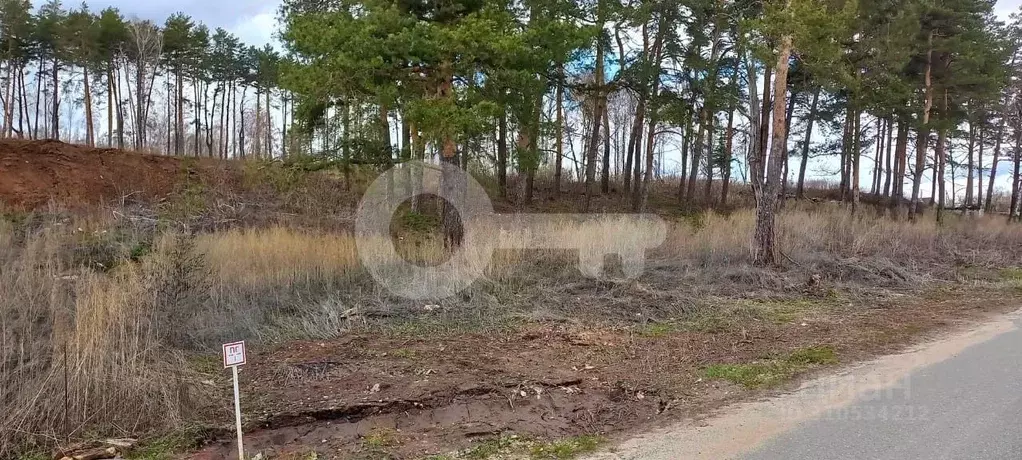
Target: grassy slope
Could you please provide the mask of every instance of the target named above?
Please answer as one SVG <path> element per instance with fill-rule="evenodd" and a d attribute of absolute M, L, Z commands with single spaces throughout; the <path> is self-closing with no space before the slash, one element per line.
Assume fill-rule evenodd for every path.
<path fill-rule="evenodd" d="M 9 409 L 0 419 L 0 454 L 46 440 L 34 433 L 52 433 L 57 440 L 98 434 L 140 434 L 152 437 L 200 426 L 220 427 L 231 413 L 213 397 L 224 392 L 213 351 L 219 342 L 241 337 L 268 349 L 298 339 L 332 339 L 366 332 L 385 337 L 444 339 L 454 343 L 473 334 L 505 334 L 560 325 L 656 340 L 692 333 L 736 339 L 721 342 L 722 351 L 742 349 L 743 341 L 752 341 L 766 355 L 701 363 L 690 369 L 693 378 L 721 379 L 754 388 L 776 385 L 815 367 L 852 358 L 884 336 L 856 335 L 836 357 L 831 343 L 805 343 L 802 349 L 771 348 L 770 332 L 798 326 L 805 318 L 824 317 L 834 321 L 857 317 L 855 306 L 882 303 L 893 310 L 964 282 L 1013 291 L 1022 248 L 1022 227 L 1005 225 L 1000 218 L 956 219 L 941 228 L 928 221 L 913 226 L 867 215 L 852 219 L 844 208 L 829 204 L 789 206 L 780 218 L 779 238 L 787 263 L 779 270 L 749 266 L 752 212 L 680 214 L 671 204 L 669 186 L 652 200 L 672 222 L 666 244 L 648 254 L 647 271 L 636 281 L 584 279 L 573 267 L 576 256 L 562 251 L 501 252 L 486 275 L 461 296 L 434 301 L 439 309 L 424 310 L 423 303 L 393 297 L 375 285 L 358 263 L 354 238 L 348 232 L 353 192 L 335 192 L 336 182 L 264 165 L 245 170 L 245 181 L 255 185 L 243 192 L 215 190 L 196 183 L 158 206 L 145 205 L 94 214 L 14 213 L 0 223 L 0 317 L 5 318 L 0 376 L 0 398 Z M 444 257 L 426 219 L 408 214 L 395 222 L 407 258 L 429 261 Z M 619 228 L 591 227 L 552 229 L 567 241 L 619 240 Z M 935 326 L 914 330 L 910 319 L 902 319 L 898 329 L 873 331 L 868 321 L 862 323 L 862 333 L 887 334 L 894 345 Z M 562 202 L 539 201 L 528 210 L 571 209 Z M 603 198 L 602 209 L 617 210 L 628 198 Z M 937 314 L 965 315 L 960 309 L 938 309 Z"/>

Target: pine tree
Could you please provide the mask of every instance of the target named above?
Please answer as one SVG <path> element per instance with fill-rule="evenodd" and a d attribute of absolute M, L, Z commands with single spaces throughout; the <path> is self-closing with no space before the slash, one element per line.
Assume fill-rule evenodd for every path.
<path fill-rule="evenodd" d="M 5 68 L 3 77 L 4 85 L 3 89 L 4 111 L 2 129 L 0 133 L 3 137 L 9 137 L 16 131 L 21 138 L 26 134 L 22 126 L 22 112 L 28 113 L 23 100 L 19 95 L 24 93 L 24 69 L 34 57 L 32 35 L 34 26 L 30 3 L 26 0 L 2 0 L 0 4 L 0 58 Z M 18 105 L 19 128 L 14 128 L 14 108 Z"/>
<path fill-rule="evenodd" d="M 96 17 L 89 11 L 87 6 L 83 4 L 80 9 L 71 11 L 66 20 L 65 31 L 61 45 L 69 65 L 82 71 L 83 87 L 83 103 L 85 110 L 86 138 L 86 145 L 95 146 L 95 135 L 92 96 L 92 86 L 90 82 L 90 74 L 98 65 L 100 54 L 99 42 L 100 30 Z"/>
<path fill-rule="evenodd" d="M 124 148 L 124 118 L 120 87 L 120 64 L 128 39 L 128 30 L 125 22 L 119 11 L 113 8 L 107 8 L 100 13 L 98 21 L 98 54 L 97 58 L 104 70 L 104 76 L 106 80 L 107 106 L 107 145 L 113 147 L 113 134 L 116 129 L 118 148 Z"/>
<path fill-rule="evenodd" d="M 48 65 L 50 100 L 49 136 L 55 139 L 60 139 L 60 86 L 59 79 L 61 67 L 66 59 L 66 51 L 63 46 L 63 41 L 66 33 L 65 24 L 67 15 L 60 0 L 50 0 L 41 7 L 38 15 L 35 39 L 38 45 L 39 71 L 40 77 L 43 73 L 43 68 Z"/>
<path fill-rule="evenodd" d="M 193 57 L 192 35 L 195 25 L 191 18 L 181 13 L 177 13 L 168 18 L 164 26 L 163 37 L 163 53 L 164 65 L 173 73 L 174 81 L 174 93 L 172 98 L 168 95 L 168 103 L 173 102 L 174 110 L 174 153 L 181 156 L 185 151 L 184 104 L 184 84 L 185 72 Z"/>

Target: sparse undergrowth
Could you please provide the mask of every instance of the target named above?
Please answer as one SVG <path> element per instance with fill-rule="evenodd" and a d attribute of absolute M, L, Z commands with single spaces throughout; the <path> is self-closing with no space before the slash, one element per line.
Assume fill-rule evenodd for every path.
<path fill-rule="evenodd" d="M 1008 281 L 1017 282 L 1022 282 L 1022 267 L 1009 267 L 1001 269 L 1000 274 L 1001 278 Z"/>
<path fill-rule="evenodd" d="M 450 454 L 429 456 L 424 460 L 563 460 L 574 459 L 581 455 L 595 451 L 607 441 L 603 438 L 595 435 L 582 435 L 569 438 L 551 441 L 543 441 L 515 435 L 507 435 L 481 442 L 465 450 Z"/>
<path fill-rule="evenodd" d="M 1022 254 L 1022 229 L 991 218 L 953 219 L 943 228 L 927 223 L 912 225 L 871 217 L 849 218 L 844 208 L 790 208 L 780 215 L 779 242 L 792 262 L 783 271 L 750 266 L 747 245 L 754 220 L 752 212 L 740 211 L 726 217 L 710 213 L 671 224 L 666 244 L 647 253 L 647 270 L 636 280 L 582 278 L 575 267 L 578 256 L 565 251 L 497 251 L 485 277 L 454 298 L 418 301 L 396 298 L 373 282 L 357 257 L 359 247 L 381 242 L 356 242 L 351 233 L 276 225 L 193 233 L 134 209 L 94 215 L 9 213 L 0 221 L 0 315 L 8 319 L 1 333 L 4 344 L 0 362 L 33 364 L 0 366 L 0 400 L 8 410 L 0 415 L 0 455 L 40 443 L 65 442 L 69 433 L 121 434 L 127 426 L 132 434 L 159 438 L 196 422 L 222 423 L 231 412 L 210 395 L 224 391 L 213 354 L 218 343 L 241 338 L 264 347 L 302 339 L 325 340 L 370 330 L 388 337 L 453 337 L 477 332 L 509 337 L 533 324 L 571 324 L 588 328 L 626 328 L 641 340 L 656 341 L 687 332 L 740 335 L 755 325 L 796 326 L 821 314 L 839 314 L 864 296 L 894 306 L 897 295 L 917 289 L 926 279 L 955 280 L 968 271 L 946 267 L 982 267 L 1000 282 L 1018 284 L 1022 271 L 1014 265 Z M 746 363 L 713 365 L 705 375 L 755 387 L 771 386 L 814 366 L 832 363 L 833 351 L 823 349 Z M 441 243 L 425 231 L 433 224 L 413 216 L 400 223 L 398 231 L 414 231 L 417 237 L 397 240 L 403 254 L 413 260 L 432 261 L 445 256 Z M 615 241 L 625 229 L 595 226 L 551 229 L 552 235 L 565 241 Z M 418 360 L 422 350 L 394 351 L 396 359 Z M 69 405 L 64 411 L 65 376 Z M 367 437 L 367 449 L 381 443 Z"/>
<path fill-rule="evenodd" d="M 815 366 L 834 364 L 838 362 L 836 355 L 833 349 L 828 346 L 813 346 L 796 350 L 785 356 L 769 358 L 750 363 L 730 364 L 716 364 L 708 366 L 705 370 L 705 376 L 709 378 L 726 380 L 752 388 L 768 387 L 782 383 Z"/>

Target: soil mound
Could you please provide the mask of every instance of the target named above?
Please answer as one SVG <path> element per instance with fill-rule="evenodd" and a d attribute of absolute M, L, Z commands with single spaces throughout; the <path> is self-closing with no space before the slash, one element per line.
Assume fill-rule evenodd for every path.
<path fill-rule="evenodd" d="M 93 148 L 50 140 L 0 140 L 0 202 L 9 209 L 31 210 L 52 202 L 74 208 L 88 207 L 105 202 L 126 199 L 158 200 L 180 189 L 190 178 L 208 182 L 215 177 L 227 177 L 228 164 L 214 160 L 160 156 L 106 148 Z"/>

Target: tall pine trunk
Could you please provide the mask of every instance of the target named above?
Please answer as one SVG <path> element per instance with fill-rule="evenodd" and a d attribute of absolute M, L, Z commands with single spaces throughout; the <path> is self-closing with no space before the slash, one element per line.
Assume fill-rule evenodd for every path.
<path fill-rule="evenodd" d="M 1012 153 L 1014 166 L 1011 195 L 1009 207 L 1008 220 L 1010 223 L 1018 214 L 1018 209 L 1020 188 L 1020 184 L 1022 180 L 1022 129 L 1016 129 L 1015 142 L 1015 147 Z"/>
<path fill-rule="evenodd" d="M 28 107 L 27 91 L 24 70 L 25 72 L 25 66 L 23 63 L 19 69 L 20 94 L 19 111 L 19 129 L 21 133 L 18 138 L 27 137 L 28 133 L 31 129 Z"/>
<path fill-rule="evenodd" d="M 783 207 L 788 195 L 790 154 L 788 148 L 791 129 L 797 93 L 793 88 L 788 99 L 786 115 L 784 145 L 784 152 L 783 165 L 781 179 L 781 197 L 780 206 Z"/>
<path fill-rule="evenodd" d="M 57 59 L 55 57 L 52 62 L 52 82 L 53 88 L 52 111 L 52 122 L 51 120 L 52 135 L 53 139 L 60 140 L 59 117 L 59 103 L 60 99 L 59 94 L 59 67 Z"/>
<path fill-rule="evenodd" d="M 891 197 L 891 192 L 892 178 L 895 169 L 894 162 L 892 155 L 893 150 L 892 146 L 893 140 L 894 121 L 893 117 L 888 117 L 886 123 L 887 127 L 886 140 L 886 154 L 886 167 L 884 174 L 883 196 L 888 199 Z"/>
<path fill-rule="evenodd" d="M 410 133 L 413 150 L 413 155 L 415 159 L 421 162 L 425 160 L 425 141 L 420 137 L 418 129 L 414 123 L 410 123 Z M 422 178 L 423 172 L 421 167 L 417 166 L 413 170 L 413 176 L 412 180 L 414 197 L 412 203 L 413 209 L 419 210 L 421 194 L 422 186 Z"/>
<path fill-rule="evenodd" d="M 973 177 L 975 165 L 975 146 L 976 134 L 975 123 L 971 121 L 969 123 L 969 134 L 967 172 L 965 198 L 964 208 L 968 208 L 972 205 L 974 198 L 973 190 L 974 186 Z"/>
<path fill-rule="evenodd" d="M 631 137 L 629 147 L 631 153 L 633 165 L 631 189 L 629 191 L 631 194 L 633 208 L 640 201 L 641 189 L 641 160 L 642 138 L 646 114 L 647 100 L 649 97 L 649 90 L 651 86 L 647 82 L 641 85 L 635 118 L 633 124 Z M 642 61 L 643 65 L 649 65 L 649 56 L 653 53 L 649 43 L 649 36 L 647 23 L 643 23 L 641 28 L 642 40 Z"/>
<path fill-rule="evenodd" d="M 39 137 L 39 124 L 41 93 L 41 89 L 43 85 L 43 62 L 41 59 L 38 64 L 36 75 L 36 85 L 35 104 L 35 108 L 32 138 L 37 140 Z M 43 136 L 47 135 L 44 131 Z"/>
<path fill-rule="evenodd" d="M 113 76 L 112 65 L 108 63 L 107 72 L 107 147 L 113 147 L 114 116 L 114 80 Z"/>
<path fill-rule="evenodd" d="M 498 119 L 497 148 L 497 168 L 498 188 L 501 198 L 507 198 L 507 179 L 508 157 L 507 126 L 507 116 L 506 111 L 502 111 Z"/>
<path fill-rule="evenodd" d="M 679 186 L 677 192 L 677 199 L 680 205 L 684 199 L 686 188 L 686 182 L 685 177 L 687 173 L 687 167 L 692 146 L 692 135 L 693 129 L 691 120 L 686 120 L 683 127 L 683 139 L 681 154 L 681 159 L 679 167 Z"/>
<path fill-rule="evenodd" d="M 123 150 L 125 147 L 125 138 L 124 129 L 125 121 L 124 108 L 121 102 L 123 99 L 121 91 L 120 78 L 120 71 L 119 67 L 114 67 L 114 78 L 115 108 L 118 137 L 118 148 Z"/>
<path fill-rule="evenodd" d="M 651 101 L 651 110 L 649 118 L 649 123 L 646 140 L 645 168 L 641 185 L 641 190 L 638 203 L 633 203 L 633 210 L 640 212 L 645 212 L 647 207 L 649 193 L 651 187 L 654 161 L 656 132 L 658 120 L 658 112 Z M 655 99 L 658 90 L 659 82 L 659 77 L 654 82 L 653 96 Z M 659 61 L 659 52 L 657 59 Z"/>
<path fill-rule="evenodd" d="M 460 200 L 463 196 L 465 190 L 461 175 L 457 173 L 457 161 L 455 141 L 450 134 L 445 134 L 442 140 L 441 161 L 445 164 L 442 169 L 441 180 L 442 193 L 450 199 Z M 445 247 L 451 248 L 460 247 L 464 237 L 464 229 L 454 205 L 445 200 L 441 204 L 441 226 L 444 237 Z M 441 79 L 438 90 L 438 98 L 450 100 L 453 98 L 453 72 L 451 63 L 446 62 L 441 65 L 440 72 Z"/>
<path fill-rule="evenodd" d="M 264 94 L 265 100 L 266 128 L 265 132 L 266 138 L 265 146 L 266 150 L 267 158 L 273 159 L 273 141 L 272 130 L 271 99 L 272 88 L 267 88 Z"/>
<path fill-rule="evenodd" d="M 242 86 L 242 94 L 240 102 L 239 119 L 240 128 L 239 129 L 239 137 L 238 141 L 239 147 L 239 154 L 243 159 L 246 155 L 246 129 L 244 109 L 247 95 L 248 86 Z"/>
<path fill-rule="evenodd" d="M 991 163 L 991 169 L 987 187 L 987 200 L 984 207 L 984 211 L 988 213 L 993 211 L 993 190 L 1001 149 L 1002 138 L 1007 117 L 1003 114 L 1002 114 L 995 139 L 995 145 Z"/>
<path fill-rule="evenodd" d="M 745 163 L 751 187 L 753 191 L 762 186 L 762 177 L 751 172 L 759 169 L 755 166 L 759 160 L 758 151 L 760 124 L 766 122 L 760 118 L 760 104 L 757 85 L 753 83 L 747 85 L 748 93 L 749 142 L 746 147 L 746 159 Z M 758 81 L 756 66 L 749 52 L 739 47 L 738 55 L 745 65 L 748 83 Z"/>
<path fill-rule="evenodd" d="M 712 187 L 714 175 L 714 160 L 713 156 L 715 123 L 716 117 L 711 113 L 708 122 L 707 133 L 706 137 L 707 141 L 706 164 L 706 180 L 704 186 L 704 194 L 703 201 L 705 205 L 712 206 Z"/>
<path fill-rule="evenodd" d="M 770 117 L 771 111 L 771 81 L 773 69 L 767 65 L 764 75 L 764 79 L 760 119 L 761 119 L 760 130 L 758 137 L 759 141 L 758 147 L 759 153 L 759 169 L 756 173 L 761 180 L 765 178 L 765 174 L 767 166 L 767 152 L 770 136 L 769 129 L 771 128 L 770 123 L 767 121 Z M 787 91 L 785 86 L 785 92 L 779 96 L 782 100 Z M 776 92 L 773 98 L 778 98 Z"/>
<path fill-rule="evenodd" d="M 175 154 L 180 156 L 185 154 L 184 138 L 185 134 L 184 112 L 183 78 L 180 69 L 178 69 L 175 76 L 176 82 L 176 108 L 175 112 L 176 117 L 175 140 Z"/>
<path fill-rule="evenodd" d="M 648 95 L 649 123 L 646 140 L 645 169 L 641 183 L 638 183 L 638 174 L 635 176 L 636 186 L 632 204 L 633 211 L 645 212 L 648 200 L 649 191 L 651 187 L 655 149 L 654 149 L 658 119 L 659 115 L 658 94 L 660 86 L 660 77 L 662 65 L 663 47 L 665 37 L 668 28 L 665 18 L 662 17 L 657 28 L 657 34 L 654 40 L 653 49 L 653 65 L 648 84 Z M 636 167 L 639 157 L 635 156 Z"/>
<path fill-rule="evenodd" d="M 842 203 L 847 203 L 850 193 L 850 163 L 852 145 L 853 141 L 852 136 L 853 129 L 852 106 L 850 101 L 846 106 L 843 124 L 842 145 L 840 155 L 840 195 Z"/>
<path fill-rule="evenodd" d="M 201 112 L 204 107 L 201 104 L 205 101 L 200 101 L 200 93 L 199 89 L 200 83 L 198 79 L 192 79 L 192 85 L 194 101 L 193 106 L 194 128 L 194 142 L 194 156 L 198 157 L 201 153 L 200 143 L 201 131 Z"/>
<path fill-rule="evenodd" d="M 172 108 L 174 104 L 174 98 L 171 92 L 170 74 L 168 73 L 165 78 L 165 85 L 168 95 L 166 99 L 165 108 L 166 123 L 165 127 L 166 131 L 165 136 L 165 149 L 164 153 L 168 155 L 172 154 L 172 148 L 173 138 L 172 134 L 173 126 L 173 117 Z"/>
<path fill-rule="evenodd" d="M 808 161 L 814 123 L 817 116 L 818 104 L 819 96 L 821 91 L 821 87 L 817 87 L 814 92 L 807 121 L 806 132 L 802 145 L 801 162 L 800 160 L 799 172 L 796 189 L 796 198 L 801 199 L 805 199 L 804 191 L 805 177 Z"/>
<path fill-rule="evenodd" d="M 602 40 L 598 40 L 597 44 L 595 64 L 595 95 L 596 101 L 592 121 L 591 137 L 586 152 L 585 185 L 585 194 L 582 208 L 582 212 L 590 212 L 592 198 L 595 193 L 595 169 L 601 133 L 604 88 L 603 90 L 604 62 L 604 46 Z M 597 9 L 601 9 L 602 2 L 600 2 Z M 598 12 L 598 17 L 602 18 L 602 14 Z"/>
<path fill-rule="evenodd" d="M 404 189 L 402 193 L 410 197 L 414 192 L 412 184 L 412 175 L 409 166 L 412 157 L 411 134 L 411 127 L 406 115 L 402 114 L 400 120 L 401 142 L 401 155 L 402 169 Z"/>
<path fill-rule="evenodd" d="M 262 154 L 262 120 L 261 115 L 262 109 L 261 104 L 262 106 L 260 88 L 257 84 L 256 89 L 256 116 L 254 142 L 254 156 L 258 159 Z"/>
<path fill-rule="evenodd" d="M 777 260 L 775 221 L 780 183 L 780 176 L 785 150 L 784 142 L 785 136 L 785 100 L 787 84 L 787 76 L 792 46 L 792 36 L 786 35 L 781 38 L 774 77 L 773 126 L 772 150 L 764 186 L 757 193 L 756 223 L 754 236 L 755 244 L 755 263 L 762 265 L 775 265 Z"/>
<path fill-rule="evenodd" d="M 857 109 L 853 109 L 854 117 L 851 123 L 853 131 L 852 137 L 851 162 L 851 189 L 852 203 L 851 212 L 853 216 L 857 214 L 860 203 L 860 178 L 861 148 L 861 112 Z"/>
<path fill-rule="evenodd" d="M 287 158 L 288 154 L 288 138 L 287 134 L 288 118 L 288 111 L 293 109 L 289 106 L 293 105 L 285 93 L 282 93 L 281 98 L 281 131 L 282 135 L 281 150 L 281 158 Z"/>
<path fill-rule="evenodd" d="M 556 99 L 556 113 L 555 166 L 553 190 L 553 195 L 556 199 L 560 196 L 562 177 L 563 139 L 564 120 L 563 115 L 563 84 L 564 74 L 563 67 L 558 67 L 558 78 L 555 95 Z"/>
<path fill-rule="evenodd" d="M 610 128 L 609 115 L 609 111 L 604 108 L 602 123 L 603 123 L 604 137 L 603 145 L 604 149 L 601 182 L 601 189 L 602 193 L 607 194 L 610 192 L 610 168 L 611 140 L 612 140 Z"/>
<path fill-rule="evenodd" d="M 226 158 L 226 123 L 227 101 L 227 92 L 226 83 L 220 81 L 218 89 L 222 89 L 220 105 L 219 132 L 219 136 L 217 140 L 217 146 L 218 156 L 221 158 Z M 214 104 L 214 110 L 216 107 Z"/>
<path fill-rule="evenodd" d="M 696 181 L 698 173 L 698 168 L 702 160 L 706 146 L 705 137 L 705 130 L 708 117 L 705 105 L 699 109 L 699 116 L 696 134 L 694 140 L 690 167 L 686 190 L 684 197 L 689 200 L 693 199 L 695 195 Z"/>
<path fill-rule="evenodd" d="M 645 114 L 645 103 L 646 93 L 642 92 L 636 105 L 636 112 L 633 121 L 628 140 L 626 163 L 624 170 L 625 180 L 625 191 L 630 194 L 633 188 L 638 186 L 640 163 L 638 159 L 641 154 L 641 149 L 639 140 L 641 137 Z"/>
<path fill-rule="evenodd" d="M 84 101 L 84 103 L 86 122 L 86 144 L 94 148 L 95 144 L 94 129 L 91 91 L 88 68 L 83 66 Z"/>
<path fill-rule="evenodd" d="M 731 170 L 731 166 L 733 155 L 733 141 L 734 131 L 733 127 L 736 97 L 731 103 L 728 110 L 727 127 L 725 133 L 725 137 L 724 158 L 721 165 L 722 169 L 721 184 L 721 196 L 720 207 L 726 208 L 728 199 Z M 736 59 L 734 70 L 736 76 L 738 73 L 738 61 Z"/>
<path fill-rule="evenodd" d="M 209 93 L 210 82 L 206 82 L 203 87 L 203 113 L 205 120 L 205 128 L 206 134 L 205 138 L 207 153 L 207 157 L 213 158 L 215 154 L 213 146 L 214 142 L 214 127 L 213 123 L 216 118 L 216 104 L 219 88 L 219 86 L 215 87 L 211 99 Z"/>
<path fill-rule="evenodd" d="M 936 220 L 939 224 L 943 222 L 943 218 L 945 203 L 945 181 L 944 168 L 946 157 L 946 142 L 947 128 L 942 128 L 938 130 L 937 143 L 935 150 L 936 162 L 934 169 L 935 181 L 937 185 L 936 214 Z"/>
<path fill-rule="evenodd" d="M 933 159 L 933 165 L 931 177 L 931 192 L 929 200 L 929 206 L 932 207 L 936 204 L 937 192 L 938 180 L 937 182 L 938 174 L 937 165 L 939 160 L 936 152 L 934 152 Z"/>
<path fill-rule="evenodd" d="M 238 110 L 237 91 L 236 85 L 233 81 L 230 86 L 231 90 L 230 96 L 231 104 L 230 118 L 231 134 L 231 150 L 232 156 L 237 157 L 239 149 L 237 131 L 238 133 L 238 122 L 239 114 Z"/>
<path fill-rule="evenodd" d="M 136 131 L 136 149 L 140 151 L 144 149 L 146 141 L 146 123 L 144 95 L 145 88 L 145 70 L 144 65 L 141 61 L 136 64 L 136 75 L 137 77 L 135 90 L 136 94 L 136 123 L 135 127 Z"/>
<path fill-rule="evenodd" d="M 922 211 L 921 206 L 920 191 L 926 157 L 927 146 L 929 138 L 929 121 L 933 98 L 933 90 L 931 77 L 932 73 L 932 61 L 934 32 L 931 30 L 928 40 L 928 47 L 924 75 L 924 105 L 921 117 L 921 124 L 919 128 L 916 148 L 915 169 L 913 173 L 913 180 L 911 200 L 911 208 L 909 212 L 909 220 L 914 222 Z"/>
<path fill-rule="evenodd" d="M 10 137 L 13 132 L 13 115 L 14 83 L 13 60 L 8 60 L 7 65 L 7 75 L 4 90 L 3 98 L 4 102 L 4 112 L 2 128 L 2 137 Z M 11 51 L 9 46 L 9 53 Z"/>
<path fill-rule="evenodd" d="M 877 135 L 875 141 L 874 164 L 871 179 L 871 188 L 870 193 L 879 196 L 882 184 L 882 178 L 884 163 L 883 153 L 884 147 L 884 133 L 886 128 L 884 119 L 878 117 L 876 121 L 877 123 Z"/>
<path fill-rule="evenodd" d="M 343 172 L 344 178 L 345 190 L 350 190 L 351 186 L 351 157 L 350 144 L 352 140 L 351 131 L 351 106 L 348 104 L 343 104 L 342 127 L 343 131 L 341 136 L 342 146 Z M 418 210 L 418 205 L 419 197 L 415 197 L 413 203 L 413 210 Z M 418 190 L 421 190 L 421 183 L 420 186 Z"/>
<path fill-rule="evenodd" d="M 982 173 L 983 169 L 983 164 L 985 141 L 985 133 L 984 126 L 981 124 L 978 130 L 978 147 L 976 169 L 977 188 L 976 193 L 976 202 L 972 209 L 982 209 L 984 197 L 983 190 L 983 177 Z"/>
<path fill-rule="evenodd" d="M 895 169 L 892 186 L 892 194 L 890 204 L 891 214 L 894 219 L 899 219 L 904 212 L 905 201 L 904 192 L 904 182 L 907 169 L 907 161 L 908 135 L 909 123 L 903 116 L 899 116 L 898 131 L 895 152 Z"/>

